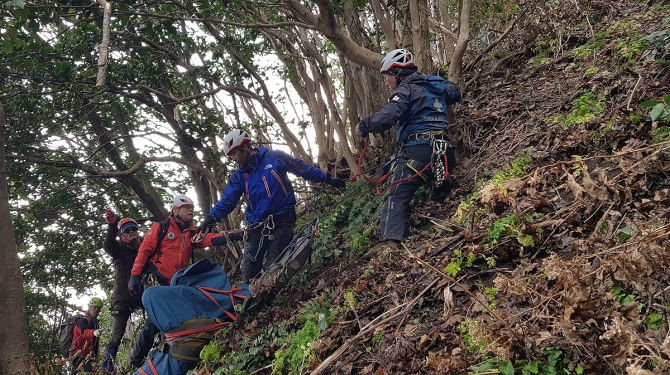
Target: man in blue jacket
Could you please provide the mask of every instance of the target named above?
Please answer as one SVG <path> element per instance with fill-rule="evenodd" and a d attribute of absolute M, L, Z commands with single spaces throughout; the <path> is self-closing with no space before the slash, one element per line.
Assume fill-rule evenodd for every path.
<path fill-rule="evenodd" d="M 448 123 L 454 118 L 453 105 L 461 99 L 460 92 L 457 85 L 438 76 L 429 75 L 419 72 L 411 52 L 405 49 L 397 49 L 386 54 L 382 61 L 380 72 L 385 78 L 388 86 L 392 92 L 388 103 L 381 110 L 358 123 L 355 130 L 358 135 L 365 137 L 370 133 L 382 133 L 395 126 L 396 138 L 399 148 L 390 190 L 385 197 L 380 220 L 380 241 L 382 245 L 377 250 L 395 249 L 406 236 L 405 224 L 409 204 L 414 194 L 422 184 L 435 182 L 431 198 L 438 200 L 443 200 L 450 188 L 448 174 L 455 166 L 456 162 L 453 148 L 447 140 Z"/>
<path fill-rule="evenodd" d="M 246 208 L 245 215 L 247 227 L 243 260 L 241 266 L 242 275 L 246 283 L 260 273 L 263 267 L 267 268 L 275 261 L 285 247 L 291 242 L 296 218 L 295 208 L 296 202 L 293 186 L 287 175 L 287 171 L 312 182 L 324 182 L 334 187 L 341 188 L 345 187 L 344 180 L 332 177 L 318 168 L 310 165 L 281 151 L 271 150 L 264 147 L 252 148 L 250 137 L 244 130 L 234 129 L 224 137 L 223 152 L 231 159 L 238 164 L 239 168 L 230 178 L 219 200 L 199 227 L 200 231 L 216 223 L 233 211 L 243 194 L 246 200 Z"/>

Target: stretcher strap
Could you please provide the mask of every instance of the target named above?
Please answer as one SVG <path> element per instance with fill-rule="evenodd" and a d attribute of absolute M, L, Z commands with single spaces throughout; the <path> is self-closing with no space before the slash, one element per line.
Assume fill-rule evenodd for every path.
<path fill-rule="evenodd" d="M 211 294 L 211 293 L 224 294 L 228 295 L 231 301 L 231 305 L 235 306 L 235 297 L 243 299 L 249 298 L 244 294 L 235 293 L 243 289 L 233 285 L 230 290 L 224 290 L 202 286 L 195 287 L 206 296 L 222 311 L 233 321 L 237 321 L 237 315 L 233 314 L 221 306 Z M 218 330 L 231 323 L 229 322 L 218 322 L 216 323 L 191 329 L 170 333 L 165 333 L 166 341 L 171 341 L 182 336 L 203 332 Z"/>
<path fill-rule="evenodd" d="M 215 331 L 220 329 L 232 323 L 230 322 L 218 322 L 212 324 L 190 329 L 188 329 L 170 333 L 166 332 L 165 335 L 166 342 L 172 341 L 177 338 L 183 336 L 204 332 Z"/>
<path fill-rule="evenodd" d="M 152 361 L 151 357 L 149 357 L 147 362 L 151 371 L 151 374 L 156 375 L 161 375 L 156 369 Z M 138 368 L 138 372 L 143 375 L 149 375 L 148 373 L 141 368 Z"/>

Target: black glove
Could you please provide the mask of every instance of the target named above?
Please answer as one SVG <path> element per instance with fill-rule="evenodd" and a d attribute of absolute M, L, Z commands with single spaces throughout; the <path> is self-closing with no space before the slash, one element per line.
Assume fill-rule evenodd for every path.
<path fill-rule="evenodd" d="M 234 230 L 236 231 L 231 231 L 227 233 L 228 238 L 232 241 L 239 241 L 244 239 L 244 230 Z"/>
<path fill-rule="evenodd" d="M 328 175 L 325 181 L 326 183 L 336 188 L 345 188 L 346 186 L 345 180 L 338 178 L 333 178 L 329 175 Z"/>
<path fill-rule="evenodd" d="M 198 232 L 204 232 L 207 228 L 211 228 L 215 227 L 218 223 L 218 221 L 215 217 L 211 215 L 207 215 L 207 216 L 199 226 L 198 228 Z"/>
<path fill-rule="evenodd" d="M 368 136 L 368 131 L 363 122 L 361 121 L 356 125 L 355 130 L 356 134 L 364 138 Z"/>
<path fill-rule="evenodd" d="M 132 275 L 129 280 L 128 285 L 128 289 L 131 296 L 137 296 L 141 295 L 143 291 L 143 287 L 140 275 Z"/>

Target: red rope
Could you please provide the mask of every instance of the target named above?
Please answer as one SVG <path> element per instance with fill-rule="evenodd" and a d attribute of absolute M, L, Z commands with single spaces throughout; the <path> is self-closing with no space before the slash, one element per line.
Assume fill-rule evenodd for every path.
<path fill-rule="evenodd" d="M 382 195 L 386 193 L 391 187 L 402 182 L 415 178 L 421 175 L 424 171 L 430 167 L 432 163 L 427 163 L 422 170 L 413 175 L 398 180 L 391 183 L 380 193 L 379 190 L 379 185 L 377 185 L 377 194 Z"/>
<path fill-rule="evenodd" d="M 380 191 L 380 185 L 384 183 L 393 171 L 391 170 L 386 174 L 382 176 L 377 180 L 374 179 L 365 175 L 362 169 L 363 160 L 368 147 L 368 142 L 369 138 L 367 136 L 365 139 L 365 144 L 360 156 L 359 159 L 356 173 L 349 179 L 353 182 L 357 181 L 357 176 L 362 176 L 367 182 L 375 184 L 376 192 L 379 195 L 383 195 L 393 186 L 397 184 L 417 177 L 430 167 L 432 163 L 428 163 L 422 170 L 415 174 L 411 176 L 394 181 L 387 186 L 383 191 Z"/>
<path fill-rule="evenodd" d="M 366 181 L 370 183 L 379 184 L 383 183 L 387 179 L 390 174 L 390 172 L 382 176 L 377 180 L 375 180 L 368 176 L 364 174 L 362 170 L 362 166 L 365 154 L 367 150 L 369 141 L 369 137 L 366 137 L 364 147 L 359 158 L 356 173 L 349 179 L 353 182 L 356 182 L 358 176 L 362 176 Z"/>

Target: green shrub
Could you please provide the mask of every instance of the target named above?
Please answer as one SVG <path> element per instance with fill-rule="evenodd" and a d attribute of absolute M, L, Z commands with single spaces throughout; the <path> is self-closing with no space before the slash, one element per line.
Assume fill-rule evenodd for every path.
<path fill-rule="evenodd" d="M 575 48 L 572 52 L 572 54 L 576 59 L 581 60 L 589 58 L 595 56 L 596 53 L 600 51 L 603 46 L 605 46 L 610 39 L 610 35 L 605 31 L 598 31 L 585 45 Z"/>
<path fill-rule="evenodd" d="M 473 266 L 472 265 L 478 256 L 473 252 L 468 253 L 466 257 L 460 249 L 455 249 L 453 252 L 453 256 L 450 260 L 450 263 L 444 268 L 444 272 L 452 277 L 456 277 L 456 276 L 462 269 Z"/>
<path fill-rule="evenodd" d="M 217 362 L 221 357 L 222 348 L 220 348 L 218 344 L 213 340 L 204 347 L 203 348 L 200 353 L 200 357 L 205 365 L 211 365 Z"/>
<path fill-rule="evenodd" d="M 325 295 L 313 298 L 300 310 L 298 318 L 304 324 L 302 328 L 290 334 L 284 339 L 277 341 L 283 348 L 275 353 L 275 358 L 272 363 L 273 365 L 273 374 L 287 374 L 298 375 L 303 373 L 316 358 L 315 354 L 312 349 L 312 343 L 318 340 L 320 331 L 326 328 L 340 311 L 339 307 L 330 305 L 330 299 Z"/>
<path fill-rule="evenodd" d="M 649 44 L 641 35 L 630 33 L 627 38 L 619 39 L 613 49 L 614 54 L 618 59 L 620 61 L 632 67 L 636 66 L 638 59 L 642 56 L 643 52 L 649 48 Z"/>
<path fill-rule="evenodd" d="M 599 117 L 603 110 L 605 101 L 604 99 L 599 99 L 595 93 L 591 92 L 587 92 L 572 101 L 572 109 L 565 118 L 563 122 L 566 127 L 587 123 L 596 118 Z"/>
<path fill-rule="evenodd" d="M 488 235 L 484 238 L 483 243 L 495 246 L 499 244 L 505 239 L 519 232 L 519 226 L 520 224 L 518 215 L 511 213 L 513 214 L 508 214 L 496 220 L 491 227 L 487 228 Z"/>
<path fill-rule="evenodd" d="M 472 374 L 489 374 L 498 373 L 504 375 L 524 374 L 523 375 L 539 374 L 546 375 L 551 374 L 562 375 L 575 374 L 580 375 L 584 373 L 584 369 L 578 362 L 572 371 L 570 369 L 570 362 L 561 349 L 556 347 L 546 347 L 545 352 L 546 362 L 535 360 L 516 360 L 516 361 L 492 359 L 486 359 L 481 363 L 470 368 Z"/>
<path fill-rule="evenodd" d="M 272 374 L 285 374 L 300 375 L 316 357 L 311 348 L 312 343 L 318 339 L 320 330 L 319 326 L 314 321 L 307 321 L 301 329 L 293 333 L 287 340 L 290 344 L 287 348 L 279 350 L 275 353 L 275 359 L 273 362 Z"/>
<path fill-rule="evenodd" d="M 248 374 L 250 371 L 264 366 L 269 359 L 264 355 L 273 342 L 281 340 L 287 336 L 287 332 L 282 328 L 272 325 L 267 325 L 262 328 L 259 334 L 251 339 L 240 342 L 238 351 L 230 351 L 224 354 L 222 360 L 220 361 L 221 365 L 217 371 L 217 373 L 225 374 L 238 375 Z"/>
<path fill-rule="evenodd" d="M 599 68 L 597 67 L 590 67 L 585 70 L 585 75 L 587 76 L 591 76 L 596 74 L 597 72 L 598 74 Z"/>
<path fill-rule="evenodd" d="M 650 109 L 650 116 L 653 121 L 659 121 L 670 122 L 670 95 L 666 95 L 660 100 L 648 100 L 640 104 L 645 108 Z"/>
<path fill-rule="evenodd" d="M 527 174 L 530 170 L 532 166 L 533 160 L 531 157 L 525 156 L 520 156 L 520 157 L 512 161 L 510 167 L 494 175 L 492 179 L 495 184 L 501 184 L 509 180 L 516 178 L 521 177 Z"/>
<path fill-rule="evenodd" d="M 336 237 L 342 228 L 347 228 L 345 236 L 350 239 L 348 246 L 357 253 L 364 253 L 370 242 L 370 238 L 378 224 L 378 220 L 382 205 L 382 197 L 376 194 L 374 185 L 362 182 L 367 185 L 359 189 L 358 193 L 344 200 L 330 212 L 320 218 L 319 229 L 320 236 L 313 240 L 313 245 L 315 257 L 324 256 L 339 255 L 339 250 L 336 243 L 332 239 Z"/>
<path fill-rule="evenodd" d="M 521 232 L 520 224 L 521 224 L 519 217 L 515 214 L 511 213 L 497 219 L 491 227 L 487 228 L 488 235 L 484 238 L 483 242 L 491 247 L 496 247 L 504 240 L 513 236 L 515 236 L 518 243 L 525 247 L 533 247 L 535 244 L 532 236 Z M 544 219 L 544 215 L 540 213 L 526 214 L 524 218 L 526 222 L 533 222 Z"/>

